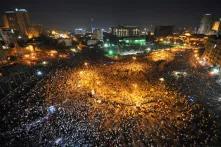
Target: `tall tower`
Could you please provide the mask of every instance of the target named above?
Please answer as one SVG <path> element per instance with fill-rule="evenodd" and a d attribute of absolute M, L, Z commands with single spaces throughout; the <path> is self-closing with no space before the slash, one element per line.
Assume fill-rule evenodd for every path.
<path fill-rule="evenodd" d="M 4 14 L 3 19 L 4 23 L 3 21 L 5 27 L 13 29 L 17 31 L 22 35 L 28 35 L 28 33 L 30 25 L 30 21 L 28 12 L 24 9 L 16 9 L 13 11 L 6 11 Z"/>
<path fill-rule="evenodd" d="M 90 20 L 90 28 L 92 34 L 94 30 L 94 19 L 93 16 Z"/>
<path fill-rule="evenodd" d="M 211 14 L 206 14 L 202 17 L 201 21 L 200 26 L 198 30 L 198 34 L 210 35 L 209 34 L 211 33 L 213 21 L 213 18 Z"/>

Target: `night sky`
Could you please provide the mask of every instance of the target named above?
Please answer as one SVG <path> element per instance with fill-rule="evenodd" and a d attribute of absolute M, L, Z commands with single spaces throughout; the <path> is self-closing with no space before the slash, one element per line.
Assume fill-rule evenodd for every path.
<path fill-rule="evenodd" d="M 0 9 L 1 13 L 7 10 L 10 10 L 16 8 L 25 8 L 30 12 L 33 23 L 42 24 L 48 27 L 53 27 L 68 30 L 81 26 L 86 27 L 89 23 L 91 17 L 95 18 L 94 19 L 94 25 L 97 27 L 108 27 L 112 25 L 122 24 L 139 25 L 141 26 L 153 24 L 154 25 L 164 25 L 189 26 L 197 26 L 199 23 L 202 15 L 206 13 L 210 13 L 217 17 L 221 17 L 221 0 L 1 0 L 0 5 Z"/>

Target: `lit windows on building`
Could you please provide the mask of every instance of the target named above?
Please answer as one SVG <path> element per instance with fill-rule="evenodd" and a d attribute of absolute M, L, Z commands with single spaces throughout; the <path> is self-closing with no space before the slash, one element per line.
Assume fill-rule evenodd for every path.
<path fill-rule="evenodd" d="M 219 39 L 209 39 L 206 45 L 206 46 L 205 54 L 204 55 L 209 62 L 213 64 L 217 64 L 221 65 L 221 40 Z"/>
<path fill-rule="evenodd" d="M 139 36 L 141 33 L 140 29 L 138 27 L 134 26 L 119 26 L 115 27 L 112 27 L 112 34 L 116 36 L 117 37 L 124 37 L 135 36 Z"/>
<path fill-rule="evenodd" d="M 29 29 L 31 22 L 30 24 L 29 13 L 24 9 L 17 9 L 14 11 L 6 11 L 4 14 L 3 18 L 4 26 L 5 28 L 9 28 L 13 29 L 17 31 L 21 34 L 24 35 L 28 35 Z"/>

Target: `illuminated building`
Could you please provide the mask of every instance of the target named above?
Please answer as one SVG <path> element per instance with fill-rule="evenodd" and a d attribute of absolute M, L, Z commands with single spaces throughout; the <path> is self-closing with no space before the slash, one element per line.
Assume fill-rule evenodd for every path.
<path fill-rule="evenodd" d="M 133 55 L 140 54 L 144 53 L 146 48 L 148 48 L 147 42 L 147 38 L 146 36 L 142 36 L 142 32 L 141 32 L 140 28 L 139 28 L 135 26 L 115 26 L 117 27 L 112 27 L 112 32 L 108 39 L 104 40 L 104 48 L 107 53 L 109 56 L 122 55 Z"/>
<path fill-rule="evenodd" d="M 74 34 L 81 35 L 87 34 L 86 33 L 86 29 L 82 28 L 75 28 L 74 30 Z"/>
<path fill-rule="evenodd" d="M 92 38 L 98 40 L 103 40 L 103 33 L 102 29 L 94 29 L 93 33 Z"/>
<path fill-rule="evenodd" d="M 42 25 L 32 25 L 30 21 L 29 14 L 26 9 L 16 9 L 13 11 L 7 11 L 5 12 L 3 17 L 4 27 L 7 28 L 13 29 L 14 31 L 18 32 L 21 36 L 25 36 L 29 38 L 37 37 L 41 34 L 43 33 L 43 29 Z"/>
<path fill-rule="evenodd" d="M 14 43 L 16 39 L 16 35 L 13 29 L 5 28 L 1 28 L 0 31 L 0 40 L 4 42 L 6 45 L 13 44 L 14 44 Z"/>
<path fill-rule="evenodd" d="M 61 44 L 65 46 L 66 47 L 71 47 L 72 45 L 72 40 L 71 40 L 67 38 L 59 38 L 58 40 L 58 44 Z"/>
<path fill-rule="evenodd" d="M 155 32 L 154 33 L 156 37 L 165 37 L 173 34 L 174 26 L 156 26 L 155 28 Z"/>
<path fill-rule="evenodd" d="M 137 46 L 135 45 L 141 46 L 145 46 L 146 44 L 146 39 L 141 37 L 134 37 L 132 38 L 123 38 L 119 40 L 119 42 L 121 45 L 132 46 Z"/>
<path fill-rule="evenodd" d="M 0 30 L 0 49 L 2 49 L 4 44 L 3 34 L 1 28 Z"/>
<path fill-rule="evenodd" d="M 43 29 L 42 25 L 33 25 L 29 27 L 28 38 L 38 37 L 41 36 L 39 35 L 43 33 Z"/>
<path fill-rule="evenodd" d="M 117 27 L 112 27 L 112 34 L 117 37 L 125 37 L 136 36 L 140 36 L 141 34 L 140 28 L 139 28 L 135 26 L 115 26 Z"/>
<path fill-rule="evenodd" d="M 90 39 L 86 41 L 88 42 L 86 43 L 88 46 L 92 46 L 97 44 L 98 42 L 99 41 L 94 39 Z"/>
<path fill-rule="evenodd" d="M 219 31 L 221 27 L 220 26 L 220 21 L 215 21 L 213 26 L 212 29 L 212 30 L 217 31 Z"/>
<path fill-rule="evenodd" d="M 206 45 L 206 49 L 204 55 L 204 56 L 207 60 L 208 61 L 213 64 L 217 64 L 221 65 L 221 39 L 210 38 L 207 43 Z"/>
<path fill-rule="evenodd" d="M 3 41 L 3 33 L 1 27 L 0 30 L 0 40 Z"/>
<path fill-rule="evenodd" d="M 4 25 L 6 28 L 10 28 L 15 30 L 19 32 L 22 35 L 26 36 L 28 35 L 28 31 L 30 26 L 30 21 L 28 12 L 24 9 L 15 9 L 15 11 L 7 11 L 5 12 L 3 17 Z"/>
<path fill-rule="evenodd" d="M 221 18 L 219 21 L 215 21 L 213 25 L 212 29 L 218 36 L 221 32 Z"/>
<path fill-rule="evenodd" d="M 204 36 L 206 35 L 200 34 L 194 34 L 186 33 L 181 35 L 180 35 L 177 37 L 176 37 L 176 41 L 180 40 L 183 44 L 189 45 L 197 47 L 204 47 L 204 46 L 207 41 L 208 37 Z M 175 37 L 171 37 L 174 38 L 175 38 Z"/>
<path fill-rule="evenodd" d="M 69 39 L 69 35 L 68 32 L 65 32 L 56 30 L 52 30 L 49 35 L 50 35 L 50 37 L 57 39 L 61 38 L 62 39 Z"/>
<path fill-rule="evenodd" d="M 144 53 L 148 45 L 147 44 L 146 38 L 141 36 L 136 36 L 138 37 L 122 37 L 118 38 L 116 42 L 110 41 L 106 41 L 104 44 L 104 48 L 107 53 L 108 56 L 112 56 L 119 55 L 123 56 L 126 55 L 133 55 L 140 54 Z"/>
<path fill-rule="evenodd" d="M 198 34 L 210 35 L 212 27 L 213 22 L 213 18 L 211 14 L 205 14 L 201 20 L 200 26 L 198 30 Z"/>

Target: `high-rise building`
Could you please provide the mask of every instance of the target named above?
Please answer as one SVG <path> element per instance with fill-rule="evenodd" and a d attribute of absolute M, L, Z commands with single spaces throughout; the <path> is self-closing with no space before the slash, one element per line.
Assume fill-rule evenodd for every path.
<path fill-rule="evenodd" d="M 94 39 L 99 40 L 103 40 L 103 30 L 101 29 L 94 29 L 93 34 L 94 35 L 92 35 Z"/>
<path fill-rule="evenodd" d="M 1 27 L 0 30 L 0 48 L 1 50 L 2 46 L 4 43 L 3 33 Z"/>
<path fill-rule="evenodd" d="M 221 17 L 219 20 L 215 21 L 212 27 L 212 31 L 214 31 L 216 35 L 221 35 Z"/>
<path fill-rule="evenodd" d="M 86 29 L 82 28 L 75 28 L 74 30 L 74 34 L 78 35 L 82 35 L 86 34 Z"/>
<path fill-rule="evenodd" d="M 27 36 L 29 31 L 30 23 L 29 15 L 27 11 L 28 10 L 22 9 L 16 9 L 13 11 L 6 11 L 4 14 L 3 19 L 4 27 L 13 29 L 17 31 L 22 35 Z"/>
<path fill-rule="evenodd" d="M 14 29 L 4 28 L 0 28 L 0 42 L 4 42 L 5 46 L 4 44 L 5 47 L 11 44 L 13 44 L 16 45 L 14 44 L 17 37 L 17 36 L 13 30 Z"/>
<path fill-rule="evenodd" d="M 117 37 L 126 37 L 139 36 L 141 35 L 141 31 L 139 27 L 135 26 L 115 26 L 117 27 L 112 27 L 112 34 Z"/>
<path fill-rule="evenodd" d="M 209 62 L 213 64 L 217 64 L 221 65 L 221 39 L 219 38 L 210 38 L 206 44 L 206 49 L 204 55 L 204 56 Z"/>
<path fill-rule="evenodd" d="M 92 16 L 88 22 L 87 28 L 86 29 L 87 33 L 93 33 L 93 32 L 95 28 L 94 21 L 95 21 L 93 17 Z"/>
<path fill-rule="evenodd" d="M 198 34 L 210 35 L 211 34 L 212 26 L 214 22 L 213 16 L 210 14 L 206 14 L 202 17 L 201 21 L 200 26 L 198 30 Z"/>

